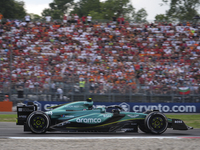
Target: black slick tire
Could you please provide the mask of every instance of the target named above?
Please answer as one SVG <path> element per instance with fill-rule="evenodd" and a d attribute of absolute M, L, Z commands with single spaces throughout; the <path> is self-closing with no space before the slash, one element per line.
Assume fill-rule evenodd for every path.
<path fill-rule="evenodd" d="M 27 124 L 30 129 L 32 132 L 33 133 L 40 134 L 45 133 L 48 128 L 49 128 L 50 124 L 50 120 L 49 116 L 45 113 L 41 111 L 34 111 L 36 112 L 32 112 L 28 117 L 27 120 Z"/>

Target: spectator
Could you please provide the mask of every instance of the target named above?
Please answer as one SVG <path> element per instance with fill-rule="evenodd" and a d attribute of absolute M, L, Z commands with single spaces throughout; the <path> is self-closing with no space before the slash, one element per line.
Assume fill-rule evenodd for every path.
<path fill-rule="evenodd" d="M 65 14 L 63 17 L 63 23 L 67 23 L 67 16 Z"/>
<path fill-rule="evenodd" d="M 75 23 L 75 21 L 74 14 L 71 14 L 71 23 Z"/>
<path fill-rule="evenodd" d="M 2 22 L 3 16 L 0 12 L 0 24 Z"/>
<path fill-rule="evenodd" d="M 80 91 L 80 92 L 84 92 L 85 86 L 85 80 L 84 79 L 80 79 L 79 83 Z"/>
<path fill-rule="evenodd" d="M 125 22 L 124 16 L 122 14 L 121 20 L 121 24 L 124 24 Z"/>
<path fill-rule="evenodd" d="M 84 25 L 86 23 L 86 19 L 87 17 L 86 16 L 82 16 L 81 18 Z"/>
<path fill-rule="evenodd" d="M 53 94 L 56 90 L 56 86 L 55 82 L 52 82 L 51 85 L 51 91 Z"/>
<path fill-rule="evenodd" d="M 90 24 L 92 20 L 92 16 L 89 14 L 88 13 L 87 19 L 87 23 Z"/>
<path fill-rule="evenodd" d="M 74 16 L 74 23 L 76 23 L 77 24 L 79 17 L 76 13 Z"/>
<path fill-rule="evenodd" d="M 115 14 L 112 18 L 113 25 L 114 24 L 118 23 L 117 22 L 117 18 Z"/>
<path fill-rule="evenodd" d="M 63 98 L 63 92 L 62 88 L 58 87 L 57 89 L 57 93 L 59 97 L 60 100 L 64 99 Z"/>
<path fill-rule="evenodd" d="M 17 98 L 19 99 L 23 99 L 24 97 L 24 88 L 21 86 L 17 87 L 16 85 L 17 95 L 18 95 Z"/>
<path fill-rule="evenodd" d="M 45 18 L 47 23 L 49 23 L 51 20 L 51 16 L 46 16 Z"/>
<path fill-rule="evenodd" d="M 4 31 L 3 25 L 0 24 L 0 36 L 3 36 L 2 35 Z M 0 38 L 0 44 L 2 44 L 2 39 L 1 41 L 2 37 L 1 37 Z"/>
<path fill-rule="evenodd" d="M 90 88 L 90 93 L 96 93 L 95 86 L 96 86 L 93 79 L 90 80 L 90 86 L 89 84 Z"/>
<path fill-rule="evenodd" d="M 4 100 L 5 102 L 9 102 L 9 95 L 5 95 L 5 99 Z"/>
<path fill-rule="evenodd" d="M 117 19 L 117 23 L 120 24 L 122 24 L 122 20 L 121 17 L 118 17 Z"/>
<path fill-rule="evenodd" d="M 71 19 L 72 21 L 72 16 L 69 14 L 67 17 L 68 22 L 71 23 L 72 23 Z"/>
<path fill-rule="evenodd" d="M 29 15 L 28 14 L 25 16 L 25 20 L 27 24 L 31 21 L 31 19 Z"/>

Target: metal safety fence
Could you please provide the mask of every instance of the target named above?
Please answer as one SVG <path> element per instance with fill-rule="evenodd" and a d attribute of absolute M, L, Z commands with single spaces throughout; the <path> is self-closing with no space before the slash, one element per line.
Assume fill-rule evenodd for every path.
<path fill-rule="evenodd" d="M 200 94 L 199 87 L 194 86 L 190 86 L 184 87 L 184 90 L 182 90 L 183 87 L 172 86 L 162 85 L 132 85 L 132 86 L 125 84 L 114 84 L 96 83 L 94 86 L 89 82 L 84 85 L 84 87 L 80 87 L 79 82 L 75 83 L 53 82 L 52 83 L 43 85 L 42 88 L 39 83 L 35 85 L 31 88 L 24 84 L 14 84 L 10 87 L 9 83 L 0 83 L 0 101 L 4 100 L 5 95 L 9 95 L 11 101 L 33 100 L 42 101 L 74 101 L 85 100 L 90 97 L 92 97 L 94 101 L 99 102 L 140 102 L 159 103 L 157 102 L 166 103 L 196 103 L 200 102 Z"/>

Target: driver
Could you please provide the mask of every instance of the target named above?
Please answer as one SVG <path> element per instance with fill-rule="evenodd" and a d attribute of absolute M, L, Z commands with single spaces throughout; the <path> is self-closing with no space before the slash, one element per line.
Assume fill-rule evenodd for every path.
<path fill-rule="evenodd" d="M 120 112 L 120 110 L 118 109 L 112 109 L 112 113 L 115 114 L 119 114 Z"/>
<path fill-rule="evenodd" d="M 92 110 L 93 109 L 93 105 L 89 106 L 88 105 L 88 110 Z M 87 98 L 87 102 L 92 102 L 92 98 Z"/>
<path fill-rule="evenodd" d="M 87 102 L 92 102 L 92 98 L 87 98 Z"/>

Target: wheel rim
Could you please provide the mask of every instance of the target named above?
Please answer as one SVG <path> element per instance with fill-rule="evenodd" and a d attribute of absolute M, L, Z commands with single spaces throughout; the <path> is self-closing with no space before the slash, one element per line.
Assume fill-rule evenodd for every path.
<path fill-rule="evenodd" d="M 159 117 L 154 117 L 151 121 L 151 126 L 155 129 L 160 129 L 165 126 L 163 125 L 165 124 L 163 118 Z"/>
<path fill-rule="evenodd" d="M 166 123 L 165 118 L 164 118 L 161 116 L 156 116 L 152 117 L 152 119 L 150 121 L 150 125 L 155 131 L 159 131 L 163 130 L 166 126 Z"/>
<path fill-rule="evenodd" d="M 40 131 L 45 129 L 47 125 L 47 121 L 45 117 L 38 115 L 34 116 L 33 117 L 31 120 L 31 124 L 32 128 L 36 131 Z"/>

